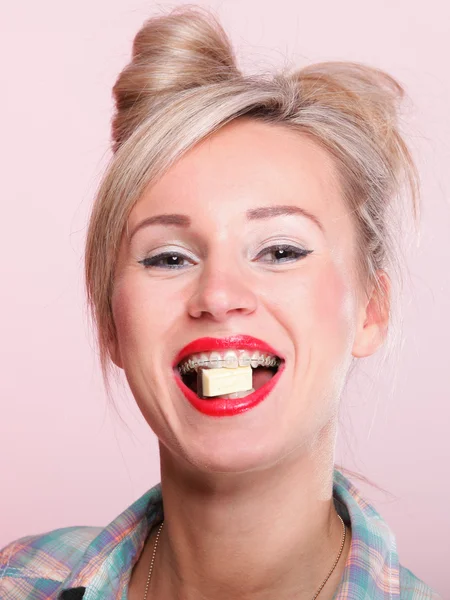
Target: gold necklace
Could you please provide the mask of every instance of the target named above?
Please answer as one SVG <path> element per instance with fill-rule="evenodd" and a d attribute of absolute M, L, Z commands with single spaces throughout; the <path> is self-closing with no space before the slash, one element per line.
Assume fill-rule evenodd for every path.
<path fill-rule="evenodd" d="M 323 588 L 326 583 L 333 572 L 338 562 L 343 550 L 345 544 L 346 534 L 346 530 L 345 525 L 339 514 L 338 517 L 340 519 L 343 529 L 343 535 L 340 549 L 337 557 L 335 561 L 333 566 L 325 579 L 311 600 L 315 600 Z M 147 600 L 147 596 L 150 580 L 152 575 L 156 552 L 161 531 L 163 527 L 164 520 L 159 527 L 156 536 L 153 551 L 152 557 L 148 574 L 144 596 L 144 600 Z"/>

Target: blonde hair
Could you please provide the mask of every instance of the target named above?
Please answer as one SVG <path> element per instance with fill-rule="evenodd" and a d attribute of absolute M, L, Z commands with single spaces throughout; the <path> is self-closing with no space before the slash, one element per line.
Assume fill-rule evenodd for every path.
<path fill-rule="evenodd" d="M 394 78 L 379 69 L 353 62 L 323 62 L 292 71 L 284 70 L 274 75 L 245 76 L 238 68 L 230 42 L 220 24 L 211 13 L 198 7 L 181 7 L 166 15 L 147 20 L 134 39 L 131 62 L 121 72 L 113 88 L 116 110 L 112 123 L 113 156 L 98 190 L 88 228 L 85 258 L 85 274 L 88 302 L 97 332 L 101 368 L 106 385 L 110 366 L 109 343 L 116 335 L 111 305 L 115 268 L 119 245 L 130 211 L 147 186 L 158 178 L 187 150 L 231 121 L 243 117 L 289 128 L 310 136 L 333 156 L 340 177 L 343 193 L 359 235 L 358 270 L 365 282 L 378 283 L 377 270 L 382 269 L 396 281 L 401 277 L 400 256 L 397 247 L 398 227 L 402 217 L 396 218 L 394 200 L 405 186 L 410 194 L 412 214 L 418 215 L 418 178 L 412 157 L 399 130 L 398 109 L 404 94 L 403 88 Z"/>

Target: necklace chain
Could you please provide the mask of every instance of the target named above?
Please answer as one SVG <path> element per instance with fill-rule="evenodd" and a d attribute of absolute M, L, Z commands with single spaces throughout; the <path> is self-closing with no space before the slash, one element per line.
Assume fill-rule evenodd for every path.
<path fill-rule="evenodd" d="M 320 593 L 326 583 L 333 572 L 338 562 L 343 550 L 345 544 L 346 534 L 346 530 L 345 525 L 339 514 L 338 516 L 342 525 L 343 530 L 343 534 L 340 549 L 336 559 L 332 567 L 327 576 L 311 600 L 315 600 Z M 160 535 L 164 524 L 164 520 L 160 525 L 157 532 L 154 545 L 153 550 L 151 561 L 148 574 L 144 596 L 144 600 L 147 600 L 147 596 L 150 582 L 153 570 L 156 553 Z"/>

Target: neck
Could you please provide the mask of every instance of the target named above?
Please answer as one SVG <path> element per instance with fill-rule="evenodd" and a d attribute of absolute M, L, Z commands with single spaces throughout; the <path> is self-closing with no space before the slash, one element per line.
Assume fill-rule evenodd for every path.
<path fill-rule="evenodd" d="M 159 542 L 152 579 L 152 597 L 174 600 L 213 599 L 267 600 L 277 597 L 311 600 L 330 571 L 338 555 L 342 540 L 342 525 L 335 510 L 332 495 L 334 456 L 334 439 L 330 439 L 329 452 L 324 452 L 322 435 L 320 449 L 306 454 L 291 454 L 288 458 L 267 470 L 248 473 L 226 473 L 205 475 L 186 466 L 161 446 L 161 481 L 164 506 L 165 523 Z M 343 572 L 350 539 L 347 543 L 336 567 L 321 593 L 321 600 L 331 599 Z"/>

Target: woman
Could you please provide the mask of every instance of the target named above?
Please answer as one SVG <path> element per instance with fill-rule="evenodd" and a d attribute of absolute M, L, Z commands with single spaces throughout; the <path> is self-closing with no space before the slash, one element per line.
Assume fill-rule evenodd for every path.
<path fill-rule="evenodd" d="M 86 277 L 88 297 L 97 327 L 101 362 L 106 384 L 111 362 L 124 371 L 139 408 L 160 442 L 161 481 L 105 528 L 71 527 L 14 541 L 0 553 L 0 598 L 151 599 L 327 600 L 396 598 L 420 600 L 439 597 L 399 562 L 393 532 L 334 463 L 339 402 L 354 359 L 374 354 L 386 340 L 397 261 L 391 202 L 406 181 L 416 211 L 416 171 L 396 124 L 396 105 L 403 89 L 386 73 L 354 63 L 325 63 L 269 78 L 246 77 L 238 71 L 228 39 L 217 21 L 193 7 L 147 21 L 135 38 L 132 59 L 113 87 L 117 110 L 112 127 L 114 156 L 100 187 L 90 222 L 86 247 Z M 231 381 L 239 371 L 251 382 L 228 393 L 215 387 L 222 376 Z"/>

